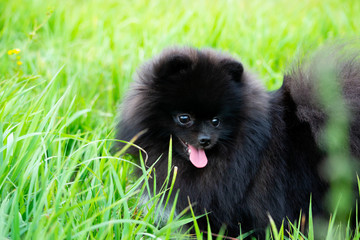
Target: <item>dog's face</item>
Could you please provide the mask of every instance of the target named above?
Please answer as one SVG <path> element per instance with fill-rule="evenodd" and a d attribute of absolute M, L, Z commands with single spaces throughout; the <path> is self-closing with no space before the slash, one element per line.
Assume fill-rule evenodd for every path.
<path fill-rule="evenodd" d="M 150 88 L 155 90 L 153 95 L 155 104 L 153 106 L 157 115 L 153 121 L 158 122 L 157 128 L 161 128 L 160 133 L 172 135 L 173 141 L 173 148 L 176 153 L 192 163 L 194 167 L 201 168 L 206 167 L 209 161 L 208 157 L 223 146 L 227 148 L 232 145 L 233 136 L 238 130 L 238 126 L 241 120 L 241 84 L 241 79 L 243 68 L 240 63 L 232 59 L 225 59 L 215 61 L 208 56 L 198 53 L 195 61 L 190 55 L 180 55 L 170 56 L 163 58 L 155 71 L 155 78 Z"/>
<path fill-rule="evenodd" d="M 221 122 L 220 117 L 215 116 L 210 119 L 205 119 L 197 118 L 194 114 L 184 113 L 173 114 L 173 119 L 175 124 L 173 132 L 177 139 L 180 144 L 177 144 L 176 148 L 179 153 L 190 160 L 193 165 L 198 168 L 202 168 L 207 165 L 208 161 L 205 151 L 211 149 L 217 144 L 218 140 L 222 133 L 221 128 Z"/>

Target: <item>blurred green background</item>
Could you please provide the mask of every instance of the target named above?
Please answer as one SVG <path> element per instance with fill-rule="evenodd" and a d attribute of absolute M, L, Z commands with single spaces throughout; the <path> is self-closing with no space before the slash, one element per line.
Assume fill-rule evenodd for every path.
<path fill-rule="evenodd" d="M 120 0 L 58 1 L 31 0 L 27 1 L 13 0 L 1 0 L 0 5 L 0 47 L 0 75 L 10 76 L 19 71 L 6 53 L 9 49 L 20 48 L 23 65 L 19 68 L 23 74 L 38 74 L 45 77 L 50 77 L 63 65 L 64 85 L 76 81 L 78 95 L 86 102 L 98 94 L 100 108 L 107 112 L 114 112 L 114 104 L 120 98 L 138 65 L 165 47 L 175 45 L 189 45 L 199 47 L 211 47 L 227 51 L 237 56 L 248 66 L 259 73 L 269 89 L 279 88 L 282 78 L 282 72 L 293 57 L 309 48 L 315 48 L 328 39 L 354 37 L 359 33 L 360 23 L 360 3 L 356 0 L 314 0 L 294 1 L 278 0 L 264 1 L 258 0 L 246 1 L 236 0 L 193 1 L 189 0 L 171 1 Z"/>

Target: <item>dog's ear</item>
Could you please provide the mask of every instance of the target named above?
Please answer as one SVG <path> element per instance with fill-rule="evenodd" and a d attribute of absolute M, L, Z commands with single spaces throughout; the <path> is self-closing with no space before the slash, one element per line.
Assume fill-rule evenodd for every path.
<path fill-rule="evenodd" d="M 191 68 L 193 62 L 192 61 L 189 56 L 176 54 L 178 55 L 173 55 L 163 59 L 159 62 L 158 68 L 156 72 L 157 72 L 157 76 L 161 78 L 164 77 L 175 76 L 173 75 L 179 74 L 185 72 Z"/>
<path fill-rule="evenodd" d="M 230 75 L 234 81 L 239 82 L 241 81 L 244 70 L 243 65 L 239 62 L 235 60 L 231 59 L 229 60 L 225 60 L 221 61 L 221 65 L 222 69 Z"/>

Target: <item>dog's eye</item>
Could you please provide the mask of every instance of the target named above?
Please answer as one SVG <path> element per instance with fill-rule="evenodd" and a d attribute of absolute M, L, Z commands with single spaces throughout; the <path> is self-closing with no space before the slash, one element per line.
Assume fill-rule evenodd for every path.
<path fill-rule="evenodd" d="M 211 123 L 214 127 L 218 127 L 220 123 L 220 120 L 218 118 L 214 117 L 211 121 Z"/>
<path fill-rule="evenodd" d="M 193 120 L 192 120 L 190 115 L 188 114 L 180 114 L 177 116 L 177 120 L 180 125 L 187 126 L 191 126 L 193 124 Z"/>

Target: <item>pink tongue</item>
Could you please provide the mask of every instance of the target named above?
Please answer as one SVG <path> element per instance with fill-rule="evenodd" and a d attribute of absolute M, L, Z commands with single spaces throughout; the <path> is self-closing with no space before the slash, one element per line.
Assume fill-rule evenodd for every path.
<path fill-rule="evenodd" d="M 208 162 L 208 160 L 203 149 L 198 149 L 190 145 L 188 145 L 190 153 L 190 160 L 194 166 L 198 168 L 202 168 L 206 166 Z"/>

